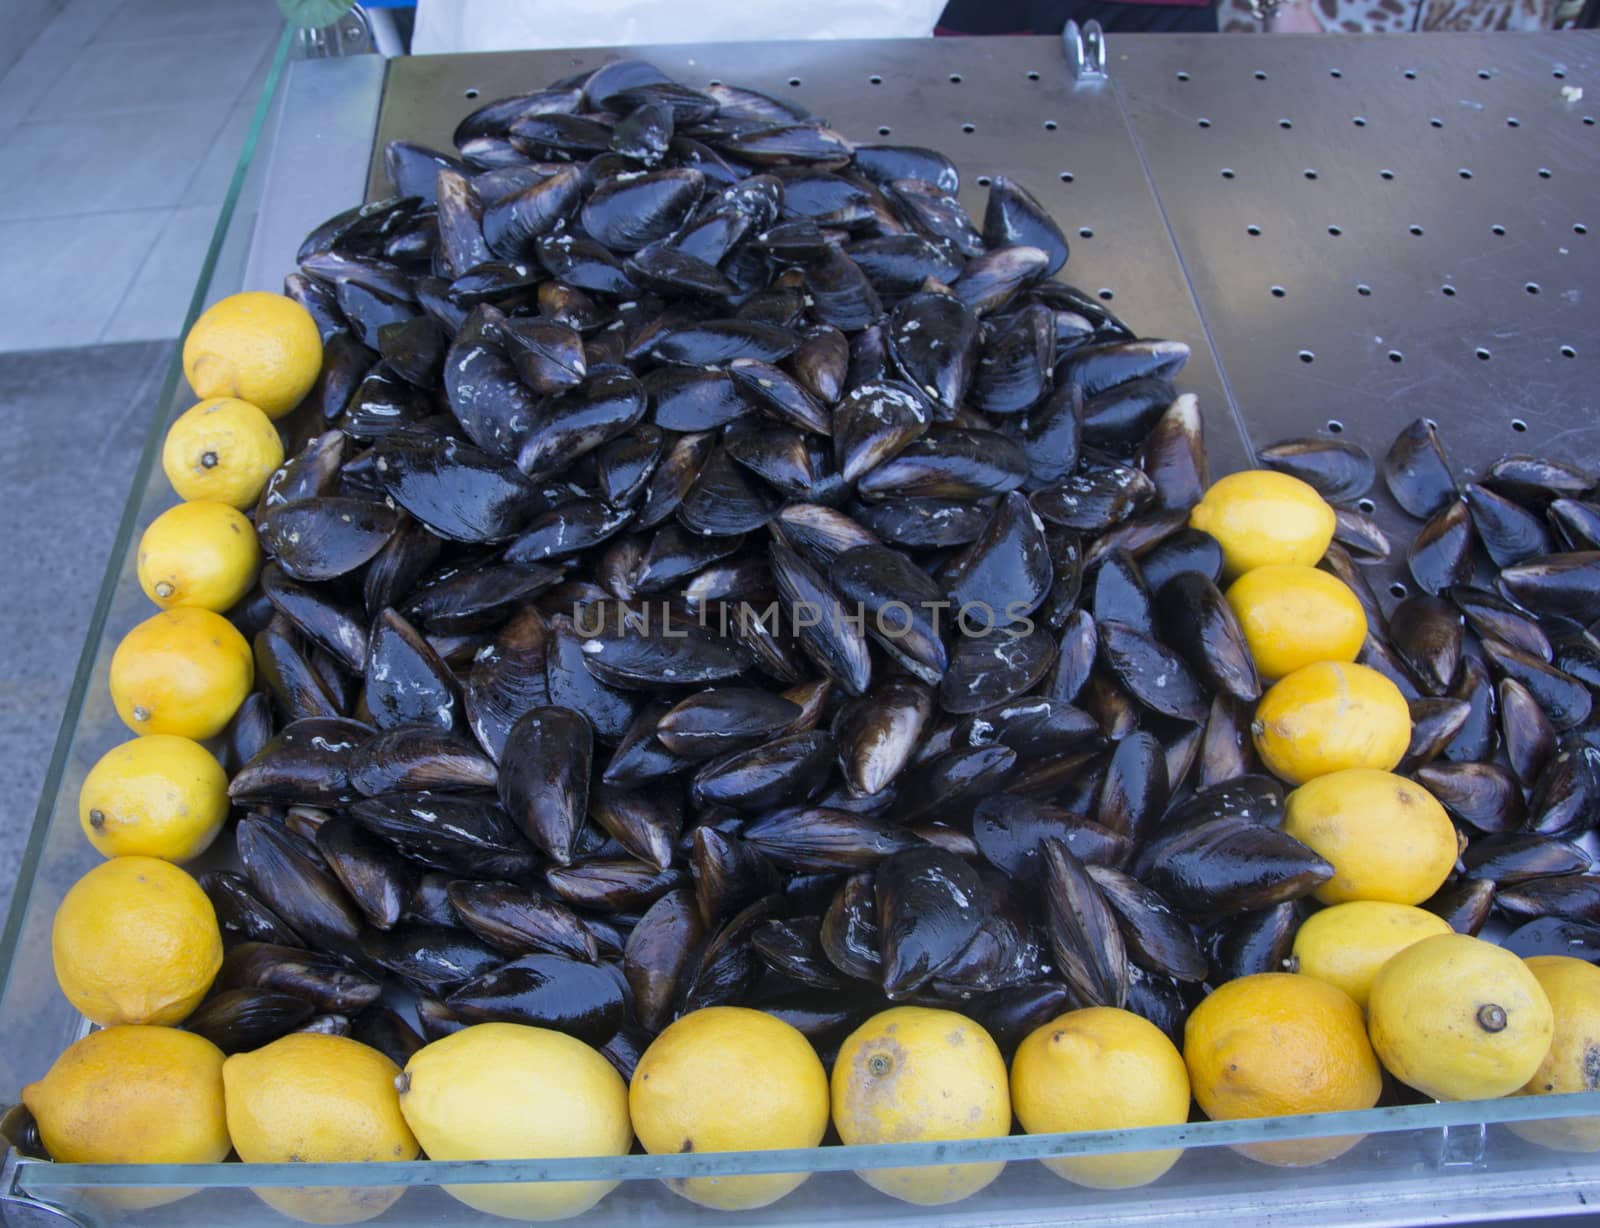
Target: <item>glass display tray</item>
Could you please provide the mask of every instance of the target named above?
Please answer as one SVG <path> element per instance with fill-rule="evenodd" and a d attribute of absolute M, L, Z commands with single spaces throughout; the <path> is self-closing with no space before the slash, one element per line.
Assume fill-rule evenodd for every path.
<path fill-rule="evenodd" d="M 256 1225 L 285 1223 L 250 1187 L 401 1186 L 407 1191 L 377 1222 L 392 1225 L 496 1223 L 438 1189 L 442 1184 L 614 1179 L 621 1183 L 580 1224 L 704 1224 L 718 1216 L 671 1193 L 662 1178 L 768 1172 L 814 1173 L 801 1188 L 769 1209 L 726 1216 L 734 1224 L 911 1223 L 935 1225 L 1155 1224 L 1183 1218 L 1308 1225 L 1421 1223 L 1582 1213 L 1600 1199 L 1600 1158 L 1541 1149 L 1514 1136 L 1504 1122 L 1600 1114 L 1600 1092 L 1476 1103 L 1391 1106 L 1368 1111 L 1072 1135 L 1017 1136 L 976 1142 L 595 1159 L 344 1165 L 117 1166 L 54 1164 L 11 1149 L 0 1172 L 0 1215 L 10 1224 Z M 1116 85 L 1117 64 L 1171 45 L 1156 36 L 1115 48 L 1112 83 L 1074 82 L 1056 39 L 1014 39 L 649 48 L 642 52 L 690 82 L 720 76 L 776 92 L 804 78 L 808 100 L 849 133 L 870 138 L 865 121 L 892 129 L 894 140 L 943 146 L 963 165 L 966 204 L 981 207 L 980 173 L 1018 173 L 1072 229 L 1094 230 L 1075 244 L 1071 274 L 1089 289 L 1113 289 L 1145 332 L 1189 340 L 1196 354 L 1182 382 L 1202 395 L 1218 473 L 1249 456 L 1247 420 L 1227 393 L 1197 297 L 1174 239 L 1173 202 L 1163 201 Z M 190 307 L 190 320 L 209 302 L 242 288 L 275 288 L 305 229 L 358 197 L 377 135 L 439 141 L 478 98 L 528 87 L 616 54 L 605 50 L 403 60 L 387 66 L 374 58 L 287 64 L 287 37 L 274 64 Z M 50 920 L 65 889 L 97 859 L 77 828 L 76 795 L 89 765 L 126 736 L 105 688 L 110 654 L 123 632 L 150 612 L 134 578 L 130 542 L 173 498 L 155 462 L 167 422 L 191 402 L 176 362 L 157 403 L 70 695 L 0 949 L 0 1103 L 9 1103 L 87 1026 L 58 993 L 49 959 Z M 920 1208 L 896 1201 L 865 1185 L 852 1169 L 988 1163 L 1006 1161 L 1004 1174 L 980 1193 L 948 1207 Z M 1042 1158 L 1174 1148 L 1186 1153 L 1156 1184 L 1128 1191 L 1097 1191 L 1063 1182 L 1037 1162 Z M 1311 1169 L 1270 1168 L 1236 1154 L 1234 1144 L 1365 1135 L 1344 1157 Z M 118 1188 L 191 1187 L 196 1195 L 146 1212 L 123 1211 L 109 1192 Z M 973 123 L 987 138 L 961 147 L 961 124 Z"/>

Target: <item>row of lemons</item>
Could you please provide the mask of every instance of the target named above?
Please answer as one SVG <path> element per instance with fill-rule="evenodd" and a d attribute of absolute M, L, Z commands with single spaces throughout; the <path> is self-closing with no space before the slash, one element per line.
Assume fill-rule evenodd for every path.
<path fill-rule="evenodd" d="M 64 898 L 51 936 L 58 980 L 70 1001 L 101 1028 L 73 1046 L 23 1095 L 54 1158 L 82 1162 L 304 1161 L 533 1158 L 622 1155 L 638 1140 L 652 1154 L 817 1146 L 831 1122 L 845 1144 L 966 1139 L 1032 1133 L 1183 1124 L 1196 1104 L 1216 1120 L 1372 1107 L 1382 1091 L 1382 1070 L 1440 1100 L 1587 1089 L 1587 1053 L 1600 1042 L 1600 969 L 1568 957 L 1520 959 L 1419 909 L 1452 871 L 1457 845 L 1449 817 L 1424 788 L 1393 774 L 1411 737 L 1406 701 L 1386 677 L 1355 663 L 1367 630 L 1361 604 L 1342 582 L 1315 567 L 1331 540 L 1334 513 L 1309 486 L 1285 475 L 1249 470 L 1214 483 L 1190 521 L 1222 543 L 1232 606 L 1267 689 L 1251 729 L 1262 763 L 1292 785 L 1284 826 L 1336 868 L 1294 941 L 1294 972 L 1253 975 L 1220 986 L 1191 1012 L 1180 1049 L 1141 1017 L 1112 1007 L 1071 1011 L 1043 1025 L 1018 1047 L 1010 1067 L 982 1027 L 952 1011 L 900 1006 L 870 1018 L 841 1046 L 830 1077 L 803 1034 L 761 1011 L 719 1006 L 683 1016 L 654 1039 L 627 1086 L 601 1053 L 559 1032 L 511 1024 L 477 1024 L 426 1045 L 401 1069 L 384 1055 L 348 1038 L 303 1032 L 228 1058 L 202 1037 L 175 1029 L 207 994 L 223 957 L 214 909 L 180 863 L 204 850 L 227 817 L 226 773 L 200 742 L 220 732 L 253 684 L 249 647 L 222 615 L 252 585 L 260 554 L 246 516 L 283 454 L 272 419 L 290 411 L 315 381 L 321 348 L 310 316 L 278 295 L 239 295 L 207 311 L 185 343 L 185 368 L 201 402 L 174 422 L 162 459 L 183 504 L 156 518 L 139 545 L 140 583 L 163 612 L 132 630 L 113 657 L 111 685 L 118 712 L 140 738 L 108 753 L 86 777 L 79 808 L 85 832 L 107 858 Z M 499 1214 L 538 1219 L 574 1215 L 604 1197 L 610 1181 L 452 1187 L 464 1203 Z M 993 1180 L 1002 1166 L 988 1163 L 865 1171 L 861 1177 L 891 1195 L 925 1205 L 959 1200 Z M 381 1213 L 399 1189 L 261 1190 L 270 1204 L 310 1222 L 352 1222 Z M 1088 1186 L 1126 1188 L 1159 1178 L 1178 1151 L 1052 1159 L 1059 1175 Z M 757 1175 L 669 1182 L 678 1193 L 710 1207 L 750 1210 L 788 1194 L 803 1175 Z M 1324 1162 L 1357 1142 L 1344 1137 L 1241 1146 L 1254 1159 L 1285 1166 Z M 1600 1123 L 1568 1120 L 1514 1127 L 1549 1146 L 1600 1150 Z M 182 1192 L 143 1189 L 121 1203 L 155 1205 Z"/>

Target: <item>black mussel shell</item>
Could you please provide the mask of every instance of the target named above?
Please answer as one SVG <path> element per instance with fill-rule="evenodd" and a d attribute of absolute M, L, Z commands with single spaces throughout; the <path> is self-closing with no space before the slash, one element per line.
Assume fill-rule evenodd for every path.
<path fill-rule="evenodd" d="M 1351 502 L 1366 494 L 1374 481 L 1376 468 L 1371 456 L 1360 445 L 1344 440 L 1315 436 L 1285 440 L 1258 450 L 1258 459 L 1268 467 L 1293 476 L 1309 484 L 1331 502 Z"/>
<path fill-rule="evenodd" d="M 400 920 L 414 888 L 418 869 L 391 846 L 369 834 L 351 819 L 337 816 L 324 821 L 315 832 L 315 847 L 368 923 L 380 929 L 389 929 Z"/>
<path fill-rule="evenodd" d="M 1198 824 L 1161 843 L 1160 857 L 1140 874 L 1140 878 L 1179 908 L 1200 916 L 1218 916 L 1260 909 L 1308 894 L 1333 876 L 1333 867 L 1310 849 L 1278 829 L 1235 816 Z"/>
<path fill-rule="evenodd" d="M 708 825 L 701 825 L 692 832 L 689 866 L 700 916 L 708 929 L 715 929 L 719 923 L 754 902 L 781 889 L 781 877 L 772 863 L 753 845 L 727 835 Z"/>
<path fill-rule="evenodd" d="M 871 868 L 887 856 L 916 847 L 921 843 L 899 826 L 869 816 L 822 807 L 798 807 L 774 811 L 747 825 L 741 837 L 784 871 L 803 873 L 836 871 L 845 873 Z"/>
<path fill-rule="evenodd" d="M 1524 812 L 1522 790 L 1510 772 L 1494 763 L 1431 763 L 1416 769 L 1414 776 L 1455 818 L 1481 832 L 1508 832 L 1521 825 Z"/>
<path fill-rule="evenodd" d="M 1454 681 L 1461 659 L 1464 638 L 1461 617 L 1455 608 L 1442 598 L 1424 592 L 1407 597 L 1394 607 L 1389 616 L 1389 643 L 1429 694 L 1440 695 L 1447 691 Z"/>
<path fill-rule="evenodd" d="M 1557 734 L 1534 696 L 1523 684 L 1512 678 L 1500 679 L 1497 688 L 1498 708 L 1503 743 L 1509 764 L 1523 786 L 1532 787 L 1556 751 Z"/>
<path fill-rule="evenodd" d="M 1301 920 L 1301 907 L 1296 901 L 1286 901 L 1267 908 L 1224 919 L 1211 927 L 1206 935 L 1204 946 L 1210 967 L 1209 981 L 1217 985 L 1242 977 L 1268 972 L 1283 972 L 1291 969 L 1293 940 Z"/>
<path fill-rule="evenodd" d="M 334 717 L 309 717 L 291 722 L 269 740 L 237 772 L 229 785 L 229 800 L 240 803 L 335 805 L 349 800 L 357 794 L 351 778 L 355 751 L 370 735 L 370 728 L 356 721 Z"/>
<path fill-rule="evenodd" d="M 1560 731 L 1582 724 L 1589 718 L 1593 703 L 1592 693 L 1578 679 L 1533 655 L 1509 645 L 1487 639 L 1482 646 L 1489 665 L 1499 676 L 1512 678 L 1528 689 L 1555 728 Z"/>
<path fill-rule="evenodd" d="M 1516 502 L 1481 485 L 1468 483 L 1461 489 L 1477 535 L 1496 566 L 1505 567 L 1535 556 L 1548 555 L 1554 548 L 1554 540 L 1545 520 Z"/>
<path fill-rule="evenodd" d="M 952 292 L 973 314 L 981 317 L 998 311 L 1008 305 L 1027 287 L 1045 276 L 1053 258 L 1050 253 L 1030 245 L 1015 245 L 990 249 L 969 261 L 951 287 Z"/>
<path fill-rule="evenodd" d="M 746 1000 L 759 979 L 764 965 L 752 942 L 754 932 L 772 916 L 780 897 L 769 896 L 757 900 L 727 922 L 705 945 L 685 987 L 683 1009 L 687 1012 L 714 1005 L 740 1004 Z"/>
<path fill-rule="evenodd" d="M 622 1024 L 625 1011 L 623 979 L 602 965 L 586 963 L 551 954 L 531 954 L 476 975 L 449 993 L 444 1002 L 457 1016 L 469 1022 L 511 1022 L 562 1031 L 592 1045 L 604 1044 Z"/>
<path fill-rule="evenodd" d="M 939 681 L 949 661 L 939 631 L 939 617 L 947 603 L 938 586 L 904 554 L 883 545 L 856 545 L 835 557 L 828 568 L 828 579 L 841 601 L 840 613 L 864 622 L 866 631 L 909 671 L 931 684 Z M 997 617 L 991 610 L 987 620 L 981 620 L 993 625 Z M 836 653 L 844 646 L 836 641 L 829 646 Z M 796 605 L 797 615 L 805 607 Z"/>
<path fill-rule="evenodd" d="M 893 999 L 913 993 L 957 957 L 977 933 L 984 918 L 982 885 L 975 871 L 961 859 L 941 850 L 929 848 L 900 852 L 881 861 L 874 876 L 880 937 L 880 954 L 884 992 Z"/>
<path fill-rule="evenodd" d="M 1600 926 L 1553 917 L 1541 917 L 1523 924 L 1500 940 L 1500 946 L 1525 959 L 1537 955 L 1556 955 L 1574 957 L 1593 963 L 1600 960 Z"/>
<path fill-rule="evenodd" d="M 1427 419 L 1419 418 L 1409 424 L 1395 440 L 1383 462 L 1383 474 L 1390 492 L 1405 511 L 1418 519 L 1429 519 L 1457 498 L 1456 484 L 1444 455 L 1435 425 Z"/>
<path fill-rule="evenodd" d="M 687 978 L 694 967 L 705 932 L 691 891 L 675 890 L 663 895 L 651 905 L 630 932 L 624 951 L 623 970 L 633 997 L 633 1011 L 642 1026 L 653 1033 L 666 1025 L 687 986 Z"/>
<path fill-rule="evenodd" d="M 1473 564 L 1472 551 L 1473 537 L 1472 520 L 1464 501 L 1454 500 L 1446 505 L 1419 530 L 1407 552 L 1408 569 L 1417 584 L 1430 594 L 1439 594 L 1454 586 L 1467 583 L 1471 579 Z"/>
<path fill-rule="evenodd" d="M 244 876 L 228 871 L 209 871 L 199 876 L 198 881 L 216 911 L 219 929 L 226 945 L 241 942 L 258 942 L 298 948 L 303 945 L 302 939 L 255 891 Z"/>
<path fill-rule="evenodd" d="M 291 578 L 312 583 L 344 576 L 369 561 L 384 545 L 396 528 L 398 518 L 391 506 L 359 498 L 315 497 L 269 507 L 257 525 L 263 548 Z"/>
<path fill-rule="evenodd" d="M 353 949 L 362 930 L 361 916 L 313 846 L 285 828 L 265 819 L 247 818 L 238 822 L 236 840 L 241 865 L 252 887 L 277 915 L 307 940 L 335 951 Z"/>
<path fill-rule="evenodd" d="M 914 388 L 894 381 L 872 381 L 855 386 L 834 408 L 831 424 L 834 458 L 843 479 L 848 482 L 856 481 L 901 452 L 926 432 L 932 416 L 927 402 Z"/>
<path fill-rule="evenodd" d="M 1488 836 L 1471 841 L 1462 857 L 1466 877 L 1491 880 L 1501 887 L 1536 878 L 1583 873 L 1591 868 L 1591 858 L 1582 848 L 1569 842 L 1533 833 L 1506 833 Z"/>
<path fill-rule="evenodd" d="M 534 870 L 537 858 L 512 821 L 490 796 L 445 795 L 423 792 L 388 795 L 355 803 L 348 812 L 369 831 L 393 845 L 408 858 L 426 866 L 468 877 L 494 879 L 523 879 Z"/>
<path fill-rule="evenodd" d="M 1170 579 L 1160 591 L 1157 606 L 1158 623 L 1164 642 L 1176 650 L 1213 693 L 1223 692 L 1249 703 L 1260 697 L 1261 689 L 1254 662 L 1236 615 L 1218 587 L 1206 574 L 1187 570 Z"/>
<path fill-rule="evenodd" d="M 690 788 L 696 805 L 715 804 L 753 812 L 800 801 L 820 788 L 836 751 L 831 735 L 820 730 L 779 737 L 753 749 L 730 752 L 703 765 L 695 774 Z"/>
<path fill-rule="evenodd" d="M 1554 657 L 1548 636 L 1535 619 L 1497 594 L 1479 588 L 1455 587 L 1447 594 L 1462 612 L 1469 626 L 1482 638 L 1502 641 L 1548 662 Z"/>
<path fill-rule="evenodd" d="M 1533 831 L 1549 835 L 1580 833 L 1594 828 L 1600 820 L 1600 750 L 1575 739 L 1565 739 L 1534 782 L 1527 804 L 1527 827 Z"/>
<path fill-rule="evenodd" d="M 1125 835 L 1137 845 L 1150 830 L 1169 802 L 1170 783 L 1164 750 L 1153 734 L 1140 729 L 1119 741 L 1109 759 L 1093 817 L 1101 826 Z"/>
<path fill-rule="evenodd" d="M 848 982 L 830 962 L 821 942 L 821 919 L 813 916 L 766 921 L 754 931 L 751 942 L 756 951 L 768 966 L 788 979 L 817 990 L 836 991 L 845 988 Z"/>
<path fill-rule="evenodd" d="M 1074 993 L 1086 1004 L 1121 1008 L 1126 1003 L 1128 980 L 1128 954 L 1116 912 L 1086 866 L 1060 840 L 1046 839 L 1041 850 L 1042 886 L 1045 899 L 1046 932 L 1057 969 Z"/>
<path fill-rule="evenodd" d="M 1084 869 L 1097 886 L 1116 917 L 1130 959 L 1150 971 L 1182 981 L 1197 982 L 1206 978 L 1209 964 L 1190 925 L 1153 890 L 1122 872 L 1109 867 L 1086 865 Z"/>
<path fill-rule="evenodd" d="M 575 907 L 604 913 L 639 913 L 664 894 L 683 884 L 686 876 L 677 867 L 664 871 L 630 857 L 622 858 L 595 858 L 565 867 L 552 867 L 545 872 L 545 881 L 556 894 Z"/>
<path fill-rule="evenodd" d="M 856 794 L 870 796 L 883 792 L 909 763 L 934 709 L 934 695 L 927 684 L 908 678 L 891 678 L 878 684 L 864 696 L 849 701 L 839 710 L 832 726 L 840 767 L 848 787 Z"/>
<path fill-rule="evenodd" d="M 1568 618 L 1583 622 L 1591 621 L 1600 605 L 1600 551 L 1588 550 L 1531 559 L 1503 569 L 1499 581 L 1515 600 L 1537 615 Z"/>
<path fill-rule="evenodd" d="M 372 627 L 365 669 L 365 700 L 375 724 L 383 730 L 413 725 L 427 725 L 448 731 L 456 725 L 460 706 L 458 686 L 450 670 L 416 629 L 396 612 L 391 609 L 380 612 Z"/>
<path fill-rule="evenodd" d="M 199 1006 L 184 1022 L 184 1029 L 208 1039 L 226 1054 L 245 1052 L 259 1048 L 298 1028 L 315 1013 L 316 1007 L 302 997 L 266 989 L 250 988 L 233 988 L 216 993 Z"/>
<path fill-rule="evenodd" d="M 497 541 L 513 536 L 525 521 L 542 508 L 538 491 L 513 467 L 488 453 L 453 439 L 408 437 L 386 439 L 377 444 L 375 466 L 384 490 L 393 501 L 441 537 L 467 542 Z"/>
<path fill-rule="evenodd" d="M 585 715 L 567 708 L 554 706 L 534 709 L 515 722 L 504 744 L 498 784 L 500 800 L 513 821 L 541 853 L 559 866 L 569 865 L 574 857 L 577 838 L 587 812 L 593 732 Z"/>
<path fill-rule="evenodd" d="M 1584 874 L 1570 874 L 1525 880 L 1512 885 L 1495 887 L 1494 903 L 1501 912 L 1512 918 L 1520 920 L 1549 916 L 1592 924 L 1600 923 L 1600 875 Z"/>
<path fill-rule="evenodd" d="M 833 966 L 848 977 L 875 982 L 880 981 L 882 965 L 880 954 L 881 932 L 879 927 L 873 874 L 864 873 L 851 876 L 840 884 L 823 916 L 819 937 L 825 953 Z"/>
<path fill-rule="evenodd" d="M 948 713 L 966 715 L 1003 704 L 1031 690 L 1045 675 L 1055 658 L 1056 644 L 1049 633 L 1028 623 L 983 633 L 979 622 L 979 634 L 961 634 L 951 651 L 949 664 L 939 684 L 940 706 Z"/>
<path fill-rule="evenodd" d="M 447 886 L 449 903 L 463 925 L 486 944 L 512 955 L 548 952 L 591 963 L 599 959 L 599 944 L 580 918 L 565 905 L 526 887 L 504 882 L 454 881 Z"/>
<path fill-rule="evenodd" d="M 1035 491 L 1032 496 L 1033 508 L 1049 523 L 1081 532 L 1101 532 L 1133 515 L 1155 499 L 1156 491 L 1153 480 L 1140 469 L 1114 465 L 1102 465 L 1078 470 L 1057 483 Z"/>
<path fill-rule="evenodd" d="M 659 794 L 647 791 L 630 791 L 600 782 L 591 786 L 589 794 L 589 813 L 599 827 L 626 850 L 646 863 L 665 869 L 670 866 L 674 847 L 682 828 L 681 799 L 674 794 Z"/>
<path fill-rule="evenodd" d="M 838 594 L 820 572 L 783 543 L 774 540 L 769 549 L 772 572 L 789 626 L 795 633 L 804 652 L 851 696 L 863 694 L 871 682 L 871 660 L 860 620 L 843 606 Z"/>
<path fill-rule="evenodd" d="M 1408 707 L 1412 723 L 1412 736 L 1399 770 L 1409 772 L 1431 762 L 1441 754 L 1446 746 L 1462 729 L 1472 714 L 1472 704 L 1459 699 L 1425 697 L 1409 701 Z"/>
<path fill-rule="evenodd" d="M 342 957 L 266 942 L 250 941 L 229 948 L 213 986 L 215 990 L 254 988 L 290 994 L 308 1001 L 316 1010 L 354 1014 L 376 1003 L 381 990 L 379 982 Z"/>
<path fill-rule="evenodd" d="M 973 812 L 972 832 L 981 854 L 993 865 L 1023 884 L 1037 881 L 1040 874 L 1040 855 L 1046 841 L 1055 840 L 1067 847 L 1081 862 L 1094 865 L 1122 865 L 1133 847 L 1129 837 L 1065 809 L 1001 792 L 980 800 Z"/>
<path fill-rule="evenodd" d="M 1068 260 L 1068 244 L 1060 228 L 1041 204 L 1022 186 L 1004 176 L 995 176 L 989 189 L 982 229 L 983 241 L 991 247 L 1025 245 L 1042 251 L 1047 255 L 1046 275 L 1054 275 Z"/>
<path fill-rule="evenodd" d="M 1444 747 L 1444 757 L 1453 762 L 1486 761 L 1492 758 L 1497 746 L 1497 733 L 1494 708 L 1495 694 L 1488 672 L 1477 657 L 1468 656 L 1463 658 L 1460 674 L 1449 696 L 1469 703 L 1470 711 L 1460 730 Z"/>
<path fill-rule="evenodd" d="M 1206 718 L 1209 708 L 1208 698 L 1190 669 L 1176 653 L 1134 626 L 1117 621 L 1097 618 L 1100 660 L 1123 688 L 1142 705 L 1161 715 L 1199 723 Z"/>
<path fill-rule="evenodd" d="M 801 715 L 799 706 L 780 696 L 754 688 L 732 687 L 712 687 L 694 694 L 672 707 L 656 725 L 655 736 L 668 750 L 685 758 L 697 759 L 712 758 L 732 750 L 764 741 L 781 733 Z"/>

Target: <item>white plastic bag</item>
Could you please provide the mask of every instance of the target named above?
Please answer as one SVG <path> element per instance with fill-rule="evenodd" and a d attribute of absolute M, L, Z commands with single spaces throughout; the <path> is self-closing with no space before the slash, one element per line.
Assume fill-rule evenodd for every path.
<path fill-rule="evenodd" d="M 930 35 L 945 0 L 418 0 L 412 46 L 414 54 L 573 47 L 788 39 L 917 37 Z"/>

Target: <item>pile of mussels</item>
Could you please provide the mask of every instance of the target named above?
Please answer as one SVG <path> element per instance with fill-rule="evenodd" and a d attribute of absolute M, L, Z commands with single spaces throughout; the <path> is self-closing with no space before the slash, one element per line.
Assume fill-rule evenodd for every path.
<path fill-rule="evenodd" d="M 729 86 L 688 89 L 642 61 L 620 61 L 533 93 L 489 103 L 461 121 L 454 156 L 397 141 L 384 159 L 397 194 L 332 218 L 308 236 L 285 288 L 320 324 L 325 367 L 255 515 L 271 563 L 233 618 L 253 641 L 259 685 L 225 736 L 241 871 L 204 875 L 230 947 L 214 993 L 188 1024 L 235 1051 L 302 1027 L 352 1033 L 404 1062 L 422 1038 L 379 998 L 386 985 L 412 988 L 426 1037 L 489 1019 L 549 1025 L 601 1046 L 626 1074 L 651 1036 L 681 1011 L 727 1002 L 754 1005 L 794 1023 L 824 1052 L 886 1001 L 951 1005 L 980 1019 L 1008 1051 L 1032 1026 L 1075 1004 L 1125 1005 L 1175 1035 L 1206 984 L 1282 966 L 1305 898 L 1332 870 L 1280 829 L 1284 792 L 1255 761 L 1248 728 L 1260 684 L 1218 587 L 1219 545 L 1185 523 L 1208 478 L 1198 412 L 1171 384 L 1188 347 L 1138 337 L 1096 299 L 1055 278 L 1069 255 L 1061 230 L 1023 187 L 997 177 L 980 228 L 956 202 L 957 168 L 931 149 L 853 144 L 795 105 Z M 1594 823 L 1600 794 L 1586 722 L 1600 649 L 1574 620 L 1593 614 L 1600 554 L 1535 555 L 1600 546 L 1594 478 L 1559 462 L 1510 457 L 1459 495 L 1430 428 L 1419 423 L 1388 458 L 1389 483 L 1407 510 L 1432 517 L 1410 553 L 1422 589 L 1386 621 L 1357 565 L 1390 549 L 1373 520 L 1348 506 L 1326 564 L 1363 596 L 1373 626 L 1366 659 L 1398 680 L 1414 704 L 1413 771 L 1464 826 L 1462 868 L 1432 906 L 1470 932 L 1489 914 L 1600 920 L 1600 880 L 1567 835 Z M 1341 440 L 1285 443 L 1263 456 L 1348 505 L 1374 480 L 1372 460 Z M 1470 587 L 1475 534 L 1502 570 L 1496 591 Z"/>

